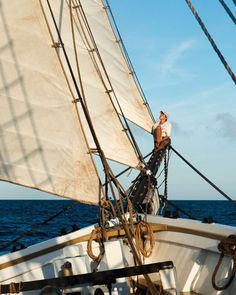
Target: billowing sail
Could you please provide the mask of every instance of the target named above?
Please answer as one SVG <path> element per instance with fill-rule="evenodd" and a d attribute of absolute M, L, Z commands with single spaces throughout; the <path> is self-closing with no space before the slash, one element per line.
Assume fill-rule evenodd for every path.
<path fill-rule="evenodd" d="M 120 107 L 126 118 L 149 132 L 150 132 L 153 124 L 153 120 L 150 114 L 145 101 L 137 85 L 133 74 L 125 59 L 120 46 L 120 41 L 115 35 L 109 20 L 106 7 L 103 0 L 82 0 L 74 2 L 80 2 L 81 6 L 80 10 L 83 10 L 92 33 L 96 44 L 108 74 L 113 91 L 112 94 L 113 100 L 118 112 L 121 114 Z"/>
<path fill-rule="evenodd" d="M 127 134 L 125 128 L 122 124 L 111 97 L 110 91 L 106 78 L 104 80 L 103 65 L 94 46 L 93 37 L 86 22 L 86 18 L 81 12 L 81 8 L 78 1 L 69 0 L 65 1 L 50 1 L 42 0 L 41 3 L 54 41 L 59 43 L 57 49 L 67 76 L 74 94 L 77 97 L 81 95 L 87 106 L 98 140 L 106 158 L 134 167 L 138 165 L 139 160 Z M 83 115 L 80 102 L 77 104 L 90 148 L 95 148 L 94 142 L 89 129 Z M 97 5 L 97 1 L 92 0 L 88 0 L 85 5 Z M 66 52 L 63 52 L 61 43 L 62 43 Z M 65 61 L 65 53 L 69 59 Z M 72 72 L 75 78 L 74 82 L 72 78 Z M 76 85 L 79 89 L 79 95 L 76 89 Z M 70 65 L 71 71 L 69 69 Z"/>
<path fill-rule="evenodd" d="M 26 186 L 35 188 L 58 195 L 88 203 L 98 203 L 98 198 L 100 193 L 99 180 L 83 131 L 76 106 L 72 101 L 72 97 L 64 76 L 55 50 L 52 46 L 52 42 L 38 1 L 32 0 L 5 0 L 0 3 L 0 114 L 0 179 Z"/>
<path fill-rule="evenodd" d="M 100 146 L 106 158 L 134 167 L 139 164 L 139 157 L 124 123 L 119 114 L 124 113 L 125 117 L 147 130 L 151 130 L 152 120 L 145 105 L 114 36 L 102 2 L 97 0 L 10 0 L 2 0 L 0 10 L 0 108 L 1 112 L 0 123 L 1 138 L 0 143 L 0 179 L 89 203 L 97 203 L 101 192 L 100 180 L 90 151 Z"/>

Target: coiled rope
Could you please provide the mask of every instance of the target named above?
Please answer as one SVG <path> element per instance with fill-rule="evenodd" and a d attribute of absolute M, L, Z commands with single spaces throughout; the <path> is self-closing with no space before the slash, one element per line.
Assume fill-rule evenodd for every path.
<path fill-rule="evenodd" d="M 135 238 L 136 246 L 138 250 L 143 256 L 144 257 L 150 257 L 151 254 L 155 244 L 154 235 L 153 237 L 153 232 L 150 226 L 147 222 L 143 221 L 139 221 L 139 222 L 136 227 Z"/>
<path fill-rule="evenodd" d="M 212 277 L 212 286 L 213 286 L 215 290 L 220 291 L 224 290 L 228 288 L 232 282 L 235 276 L 236 270 L 236 235 L 230 235 L 219 243 L 218 248 L 221 253 L 217 264 L 214 270 Z M 221 286 L 218 286 L 216 283 L 216 276 L 225 255 L 227 255 L 231 257 L 233 264 L 231 275 L 228 281 L 225 285 Z"/>
<path fill-rule="evenodd" d="M 89 241 L 88 239 L 87 248 L 87 252 L 90 258 L 94 261 L 99 263 L 101 260 L 105 252 L 103 243 L 102 239 L 102 235 L 101 228 L 99 227 L 95 229 L 94 229 L 91 234 Z M 100 253 L 97 255 L 94 254 L 92 248 L 92 242 L 94 241 L 100 244 L 99 245 Z"/>

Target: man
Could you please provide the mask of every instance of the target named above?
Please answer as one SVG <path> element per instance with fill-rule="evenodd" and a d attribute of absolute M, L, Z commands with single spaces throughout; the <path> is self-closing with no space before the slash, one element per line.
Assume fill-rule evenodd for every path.
<path fill-rule="evenodd" d="M 171 126 L 172 128 L 171 124 L 168 121 L 168 113 L 161 111 L 160 110 L 160 115 L 159 119 L 160 119 L 159 123 L 155 123 L 153 127 L 154 145 L 155 150 L 161 150 L 165 148 L 166 146 L 170 144 Z"/>

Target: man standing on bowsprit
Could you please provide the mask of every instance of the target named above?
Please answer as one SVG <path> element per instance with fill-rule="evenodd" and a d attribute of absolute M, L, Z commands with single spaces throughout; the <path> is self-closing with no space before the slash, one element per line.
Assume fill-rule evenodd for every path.
<path fill-rule="evenodd" d="M 170 144 L 171 126 L 172 128 L 171 123 L 168 122 L 168 113 L 161 111 L 160 112 L 160 118 L 159 116 L 160 121 L 154 124 L 153 128 L 154 144 L 154 148 L 157 152 L 158 151 L 163 149 Z"/>

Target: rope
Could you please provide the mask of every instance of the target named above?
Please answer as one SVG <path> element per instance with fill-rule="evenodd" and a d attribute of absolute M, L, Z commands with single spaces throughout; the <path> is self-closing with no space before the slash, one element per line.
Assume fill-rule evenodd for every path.
<path fill-rule="evenodd" d="M 142 261 L 140 259 L 135 246 L 133 242 L 132 234 L 126 219 L 124 215 L 124 211 L 122 207 L 122 199 L 120 186 L 119 182 L 115 179 L 106 159 L 97 137 L 96 133 L 91 120 L 90 116 L 89 111 L 86 106 L 83 98 L 78 87 L 76 79 L 68 56 L 65 48 L 63 44 L 63 41 L 54 16 L 49 0 L 47 0 L 48 7 L 57 33 L 58 38 L 60 42 L 64 57 L 65 57 L 65 61 L 68 67 L 75 89 L 83 110 L 85 116 L 94 140 L 102 162 L 104 169 L 105 173 L 108 177 L 108 181 L 110 186 L 111 193 L 117 208 L 118 216 L 121 222 L 127 237 L 130 246 L 133 254 L 139 265 L 142 265 Z M 157 294 L 155 287 L 150 278 L 146 273 L 144 276 L 151 289 L 152 295 Z M 120 207 L 119 207 L 116 199 L 116 195 L 113 187 L 111 183 L 111 176 L 112 174 L 112 179 L 115 185 L 118 192 L 120 203 Z M 91 240 L 90 246 L 92 242 Z"/>
<path fill-rule="evenodd" d="M 69 72 L 74 86 L 75 88 L 76 93 L 81 104 L 81 106 L 90 130 L 95 144 L 99 154 L 102 163 L 104 168 L 105 173 L 108 173 L 108 164 L 102 149 L 99 142 L 91 119 L 90 114 L 83 97 L 81 95 L 80 90 L 77 83 L 77 80 L 73 71 L 73 69 L 69 59 L 69 57 L 65 48 L 56 20 L 49 0 L 46 0 L 52 20 L 57 34 L 58 39 L 61 45 L 62 51 L 65 58 L 65 61 L 68 67 Z"/>
<path fill-rule="evenodd" d="M 164 294 L 168 294 L 166 293 L 162 293 L 162 288 L 159 286 L 157 286 L 155 285 L 156 290 L 158 295 Z M 150 289 L 149 287 L 145 295 L 150 295 L 151 293 Z"/>
<path fill-rule="evenodd" d="M 217 46 L 213 39 L 207 30 L 203 22 L 199 16 L 197 12 L 192 4 L 190 0 L 185 0 L 190 9 L 198 22 L 202 29 L 212 46 L 215 51 L 223 64 L 225 68 L 231 77 L 234 83 L 236 84 L 236 77 L 220 51 Z"/>
<path fill-rule="evenodd" d="M 156 179 L 160 178 L 160 177 L 163 173 L 164 171 L 164 180 L 160 183 L 162 184 L 159 184 L 157 188 L 159 189 L 165 181 L 165 173 L 166 173 L 165 169 L 165 165 L 164 163 L 164 167 L 156 177 Z M 168 150 L 168 156 L 166 164 L 167 166 L 168 167 L 171 155 L 171 152 L 169 148 Z"/>
<path fill-rule="evenodd" d="M 233 14 L 230 9 L 224 1 L 225 0 L 219 0 L 219 1 L 224 8 L 227 13 L 231 19 L 234 23 L 236 26 L 236 19 L 234 15 Z"/>
<path fill-rule="evenodd" d="M 94 261 L 99 263 L 101 260 L 105 252 L 102 240 L 102 237 L 101 228 L 95 228 L 91 233 L 90 239 L 88 240 L 87 247 L 87 252 L 90 258 Z M 92 248 L 92 242 L 95 241 L 98 243 L 99 243 L 100 253 L 97 255 L 94 254 Z"/>
<path fill-rule="evenodd" d="M 139 80 L 137 76 L 135 71 L 128 53 L 125 46 L 114 17 L 111 7 L 109 3 L 109 0 L 105 0 L 106 2 L 107 7 L 110 14 L 111 18 L 107 15 L 109 21 L 112 29 L 115 36 L 119 42 L 119 45 L 122 53 L 126 61 L 127 65 L 130 70 L 131 73 L 133 74 L 134 80 L 143 98 L 144 102 L 151 117 L 154 123 L 155 121 L 155 119 L 153 115 L 150 107 L 145 96 L 145 94 L 143 90 Z"/>
<path fill-rule="evenodd" d="M 168 158 L 167 163 L 169 163 L 171 155 L 172 154 L 169 148 L 168 149 Z M 163 168 L 158 175 L 159 176 L 156 176 L 157 179 L 161 176 L 165 168 Z"/>
<path fill-rule="evenodd" d="M 100 203 L 101 211 L 101 223 L 102 225 L 106 225 L 110 223 L 107 222 L 111 219 L 115 219 L 116 217 L 116 213 L 113 205 L 111 201 L 110 200 L 102 199 Z"/>
<path fill-rule="evenodd" d="M 169 200 L 167 200 L 161 195 L 158 196 L 161 198 L 161 201 L 166 202 L 173 207 L 187 216 L 191 219 L 196 220 L 198 219 L 192 215 L 180 207 L 178 206 L 173 202 Z"/>
<path fill-rule="evenodd" d="M 11 282 L 9 285 L 9 293 L 11 294 L 20 293 L 23 287 L 23 286 L 22 282 L 18 283 Z M 0 295 L 1 293 L 1 288 L 0 290 Z M 18 285 L 18 289 L 17 287 Z"/>
<path fill-rule="evenodd" d="M 129 210 L 127 210 L 129 214 L 129 220 L 131 227 L 132 234 L 134 234 L 135 233 L 134 226 L 133 218 L 134 212 L 133 206 L 131 201 L 129 197 L 127 197 L 126 199 L 127 205 L 127 209 Z"/>
<path fill-rule="evenodd" d="M 118 178 L 119 177 L 131 169 L 133 169 L 133 167 L 128 167 L 113 177 Z M 153 153 L 151 152 L 145 156 L 144 155 L 144 159 L 145 159 Z M 107 185 L 107 179 L 104 184 L 103 185 L 103 186 Z"/>
<path fill-rule="evenodd" d="M 9 293 L 18 293 L 16 290 L 15 283 L 13 282 L 12 281 L 9 285 Z"/>
<path fill-rule="evenodd" d="M 182 156 L 171 146 L 170 147 L 184 162 L 188 165 L 197 173 L 207 182 L 214 188 L 222 195 L 231 202 L 232 202 L 232 204 L 236 205 L 236 201 L 231 198 L 225 193 L 220 189 L 212 182 L 198 170 L 189 162 Z"/>
<path fill-rule="evenodd" d="M 79 11 L 80 13 L 86 29 L 91 41 L 93 46 L 93 50 L 90 50 L 91 54 L 90 55 L 91 57 L 97 72 L 106 91 L 113 106 L 115 111 L 116 111 L 122 125 L 124 127 L 123 125 L 125 124 L 125 126 L 124 130 L 127 130 L 131 140 L 130 141 L 138 157 L 141 162 L 144 162 L 144 159 L 135 139 L 129 125 L 127 120 L 124 114 L 119 101 L 113 87 L 109 76 L 106 69 L 99 51 L 88 21 L 80 0 L 77 0 L 78 4 Z M 109 85 L 109 90 L 105 82 L 102 74 L 98 64 L 95 57 L 94 58 L 94 53 L 96 53 L 106 79 Z M 124 124 L 123 123 L 119 116 L 110 93 L 112 91 L 114 97 L 119 108 L 120 113 L 123 118 Z"/>
<path fill-rule="evenodd" d="M 124 215 L 124 211 L 123 207 L 122 196 L 121 196 L 119 184 L 116 178 L 113 177 L 113 181 L 118 191 L 119 197 L 120 203 L 119 201 L 120 206 L 119 208 L 118 203 L 116 199 L 114 189 L 112 185 L 110 186 L 112 195 L 117 208 L 118 216 L 125 232 L 129 246 L 130 246 L 134 259 L 137 263 L 138 265 L 142 265 L 142 262 L 140 258 L 138 248 L 137 250 L 137 245 L 135 245 L 133 241 L 133 237 L 132 233 L 133 229 L 131 230 Z M 147 283 L 150 287 L 150 291 L 152 295 L 158 295 L 158 293 L 153 283 L 148 274 L 144 274 L 144 277 Z M 127 194 L 126 197 L 128 198 Z"/>
<path fill-rule="evenodd" d="M 167 200 L 168 196 L 168 190 L 167 185 L 168 187 L 167 183 L 168 173 L 168 165 L 166 152 L 165 150 L 164 161 L 164 175 L 165 183 L 164 192 L 164 196 Z"/>
<path fill-rule="evenodd" d="M 155 192 L 155 184 L 154 186 L 152 180 L 151 176 L 153 175 L 148 175 L 148 181 L 147 185 L 148 189 L 146 196 L 144 200 L 146 199 L 145 214 L 145 220 L 147 223 L 147 216 L 149 207 L 152 206 L 151 201 L 152 197 L 151 199 L 150 195 L 154 196 Z M 148 195 L 148 199 L 147 197 Z"/>
<path fill-rule="evenodd" d="M 151 254 L 155 244 L 154 235 L 153 237 L 153 232 L 150 226 L 147 222 L 143 221 L 139 221 L 139 222 L 136 227 L 136 231 L 135 236 L 136 245 L 140 253 L 145 257 L 150 257 Z M 149 243 L 149 247 L 147 246 Z"/>
<path fill-rule="evenodd" d="M 212 277 L 212 286 L 213 286 L 215 290 L 220 291 L 224 290 L 228 288 L 232 282 L 235 276 L 236 270 L 236 235 L 230 235 L 219 243 L 218 248 L 221 253 L 217 264 L 214 270 Z M 222 286 L 218 286 L 216 283 L 216 276 L 222 262 L 225 255 L 227 255 L 231 257 L 233 264 L 231 275 L 227 283 L 226 284 Z"/>
<path fill-rule="evenodd" d="M 81 89 L 81 93 L 82 97 L 85 97 L 85 95 L 82 80 L 79 64 L 79 60 L 78 55 L 76 48 L 76 42 L 74 26 L 73 15 L 72 11 L 72 7 L 71 2 L 73 0 L 69 0 L 69 4 L 68 2 L 70 13 L 71 31 L 73 43 L 74 54 L 75 58 L 76 67 L 79 80 L 79 82 Z M 84 101 L 86 105 L 86 101 L 84 99 Z M 73 5 L 75 5 L 74 2 Z"/>

